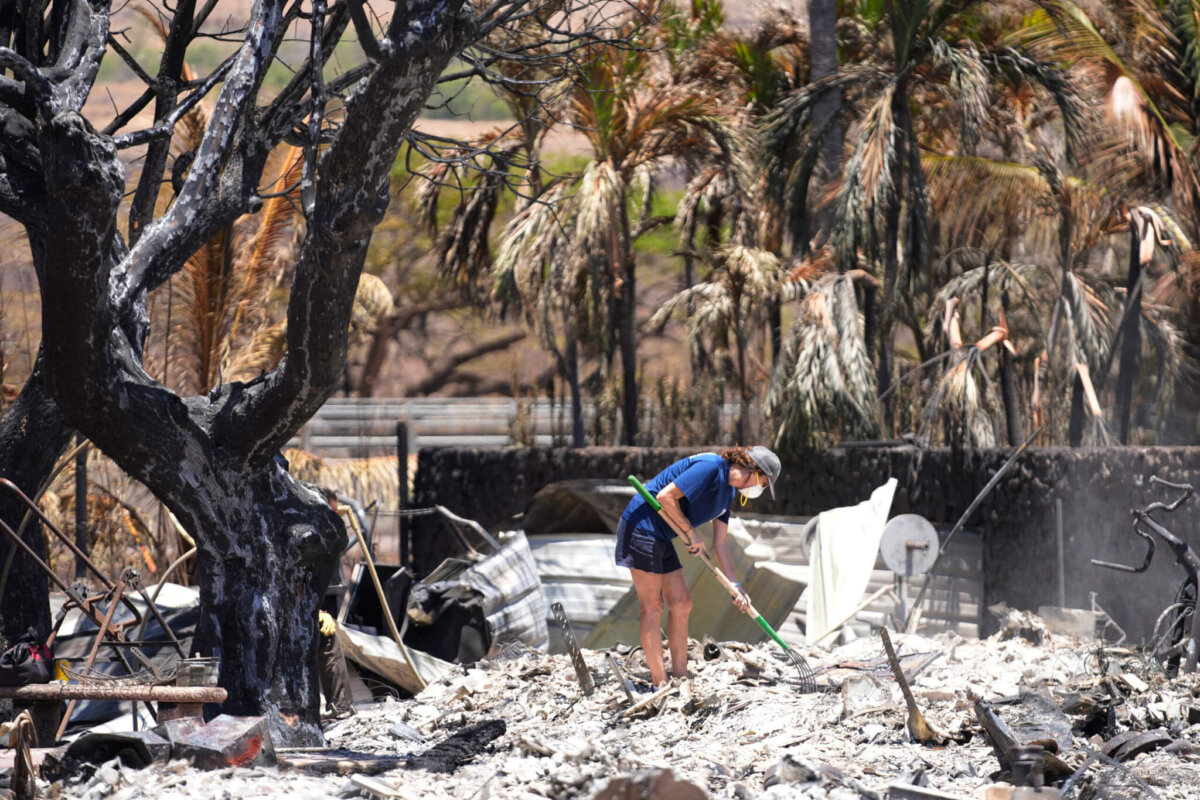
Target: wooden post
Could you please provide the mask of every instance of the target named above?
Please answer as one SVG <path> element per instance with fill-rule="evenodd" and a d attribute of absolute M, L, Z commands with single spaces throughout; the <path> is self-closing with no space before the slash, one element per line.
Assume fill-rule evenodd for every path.
<path fill-rule="evenodd" d="M 402 420 L 397 423 L 396 429 L 397 441 L 399 489 L 398 497 L 399 565 L 403 568 L 409 568 L 409 548 L 410 524 L 409 519 L 404 513 L 408 508 L 409 503 L 408 494 L 408 471 L 407 466 L 409 454 L 408 429 L 407 422 Z"/>

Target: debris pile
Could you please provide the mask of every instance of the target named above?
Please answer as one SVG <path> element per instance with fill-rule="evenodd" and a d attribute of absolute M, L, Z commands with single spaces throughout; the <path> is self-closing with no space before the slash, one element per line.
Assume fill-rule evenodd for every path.
<path fill-rule="evenodd" d="M 327 728 L 328 748 L 277 751 L 278 765 L 201 771 L 176 760 L 133 770 L 117 759 L 40 789 L 48 796 L 86 798 L 336 797 L 522 799 L 639 797 L 839 800 L 942 797 L 978 799 L 1023 796 L 1007 787 L 1028 777 L 1033 763 L 1048 789 L 1031 796 L 1082 798 L 1155 798 L 1173 800 L 1195 797 L 1200 780 L 1200 678 L 1189 674 L 1168 680 L 1158 665 L 1134 649 L 1100 646 L 1046 632 L 1038 646 L 1021 636 L 970 642 L 950 633 L 931 638 L 893 633 L 895 660 L 912 698 L 902 695 L 879 637 L 863 638 L 830 652 L 804 651 L 822 690 L 813 694 L 800 693 L 796 672 L 772 644 L 692 643 L 692 678 L 652 693 L 640 651 L 623 648 L 612 654 L 627 683 L 615 674 L 607 652 L 582 652 L 596 688 L 585 696 L 569 656 L 549 656 L 514 644 L 494 658 L 458 668 L 413 698 L 361 705 L 356 715 Z M 909 720 L 913 706 L 941 734 L 936 745 L 913 741 Z"/>

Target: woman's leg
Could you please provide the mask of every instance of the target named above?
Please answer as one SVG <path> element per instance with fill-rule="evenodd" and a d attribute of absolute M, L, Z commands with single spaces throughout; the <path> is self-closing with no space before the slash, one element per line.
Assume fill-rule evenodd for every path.
<path fill-rule="evenodd" d="M 664 663 L 660 624 L 663 607 L 663 588 L 665 576 L 631 568 L 632 581 L 638 596 L 640 624 L 639 628 L 640 640 L 653 684 L 662 687 L 666 682 L 666 673 Z"/>
<path fill-rule="evenodd" d="M 662 590 L 668 610 L 667 637 L 671 655 L 671 677 L 683 678 L 687 677 L 687 652 L 688 620 L 692 606 L 692 601 L 681 569 L 663 575 Z"/>

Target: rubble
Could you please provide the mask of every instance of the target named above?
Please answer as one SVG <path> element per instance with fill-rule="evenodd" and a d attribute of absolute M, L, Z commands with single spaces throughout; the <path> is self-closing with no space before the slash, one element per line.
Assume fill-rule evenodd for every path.
<path fill-rule="evenodd" d="M 666 688 L 637 715 L 609 663 L 609 651 L 581 651 L 596 690 L 584 697 L 570 658 L 516 646 L 472 666 L 459 666 L 414 697 L 359 705 L 357 714 L 326 728 L 329 751 L 302 760 L 280 751 L 280 765 L 202 770 L 178 760 L 134 770 L 114 759 L 81 781 L 39 786 L 45 795 L 66 798 L 209 800 L 214 797 L 372 797 L 529 800 L 652 796 L 754 800 L 884 800 L 889 797 L 985 799 L 990 789 L 1002 790 L 999 757 L 974 714 L 980 699 L 1008 726 L 1016 743 L 1029 745 L 1022 714 L 1031 707 L 1049 723 L 1027 731 L 1072 771 L 1068 799 L 1153 797 L 1176 800 L 1194 797 L 1200 781 L 1200 725 L 1188 718 L 1200 698 L 1200 676 L 1185 675 L 1169 680 L 1154 662 L 1129 649 L 1112 650 L 1047 632 L 1039 646 L 1022 637 L 971 642 L 954 635 L 893 634 L 897 659 L 925 716 L 944 730 L 970 734 L 966 742 L 933 747 L 912 743 L 906 730 L 906 706 L 876 637 L 860 639 L 829 652 L 804 649 L 823 691 L 802 695 L 795 672 L 773 644 L 721 643 L 721 659 L 705 661 L 702 642 L 692 643 L 691 679 Z M 652 696 L 639 650 L 611 653 L 641 702 Z M 446 773 L 419 769 L 431 755 L 463 740 Z M 1103 754 L 1106 742 L 1127 733 L 1120 762 Z M 287 768 L 286 764 L 322 760 L 337 768 Z"/>

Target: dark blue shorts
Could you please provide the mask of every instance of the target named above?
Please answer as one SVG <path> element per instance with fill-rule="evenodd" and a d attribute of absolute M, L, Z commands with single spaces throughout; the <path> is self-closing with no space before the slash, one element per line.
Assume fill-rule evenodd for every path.
<path fill-rule="evenodd" d="M 646 534 L 628 524 L 627 519 L 621 518 L 617 530 L 616 565 L 657 574 L 666 574 L 682 569 L 682 565 L 672 541 L 662 541 Z"/>

